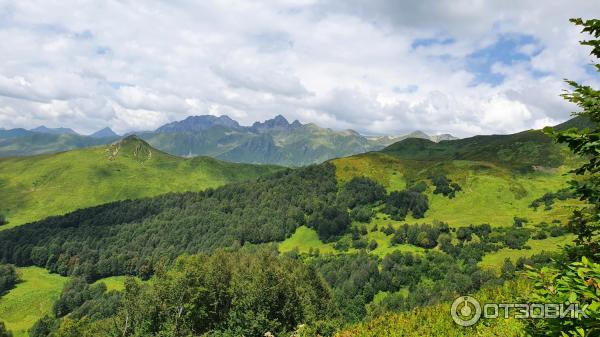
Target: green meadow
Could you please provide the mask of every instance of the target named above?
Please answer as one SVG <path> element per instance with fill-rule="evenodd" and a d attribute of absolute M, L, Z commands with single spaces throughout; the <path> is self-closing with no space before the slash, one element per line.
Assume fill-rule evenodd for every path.
<path fill-rule="evenodd" d="M 230 182 L 251 179 L 279 169 L 275 166 L 228 163 L 206 157 L 198 157 L 189 159 L 173 156 L 151 148 L 148 144 L 136 138 L 130 138 L 111 146 L 101 146 L 52 154 L 24 157 L 0 158 L 0 213 L 5 215 L 10 223 L 0 227 L 0 230 L 6 229 L 54 215 L 59 215 L 82 208 L 119 200 L 148 197 L 171 192 L 198 191 L 211 187 L 217 187 Z"/>
<path fill-rule="evenodd" d="M 47 270 L 37 267 L 18 268 L 22 281 L 16 287 L 0 298 L 0 320 L 5 322 L 8 329 L 13 331 L 15 337 L 28 336 L 27 332 L 38 319 L 51 312 L 54 301 L 58 299 L 63 288 L 68 278 L 55 274 L 50 274 Z"/>
<path fill-rule="evenodd" d="M 536 211 L 529 207 L 532 201 L 549 192 L 555 192 L 566 187 L 570 177 L 566 174 L 570 168 L 563 166 L 551 169 L 522 173 L 509 168 L 486 162 L 464 161 L 457 160 L 440 162 L 407 160 L 381 153 L 370 153 L 351 157 L 332 160 L 336 167 L 337 180 L 343 184 L 354 177 L 366 176 L 379 182 L 390 191 L 403 189 L 412 182 L 425 181 L 429 184 L 427 192 L 430 207 L 423 219 L 414 219 L 409 216 L 406 222 L 413 223 L 430 223 L 436 220 L 446 222 L 452 227 L 456 227 L 487 223 L 493 226 L 511 226 L 515 217 L 525 217 L 531 222 L 536 222 L 559 220 L 564 223 L 574 207 L 578 205 L 577 201 L 557 201 L 550 212 L 541 208 Z M 462 191 L 457 193 L 455 198 L 450 199 L 441 195 L 433 194 L 433 188 L 427 177 L 432 173 L 442 173 L 462 187 Z"/>

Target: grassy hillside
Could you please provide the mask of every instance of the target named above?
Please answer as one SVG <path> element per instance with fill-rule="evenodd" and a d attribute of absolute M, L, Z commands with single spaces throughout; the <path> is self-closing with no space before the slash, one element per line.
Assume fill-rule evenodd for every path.
<path fill-rule="evenodd" d="M 506 167 L 529 171 L 533 166 L 556 167 L 562 165 L 565 159 L 562 148 L 553 142 L 552 139 L 539 130 L 531 130 L 511 135 L 485 135 L 450 141 L 444 141 L 436 143 L 423 139 L 407 139 L 391 145 L 383 150 L 383 152 L 405 159 L 434 161 L 455 160 L 462 160 L 483 161 L 501 164 Z"/>
<path fill-rule="evenodd" d="M 61 292 L 68 278 L 55 274 L 50 274 L 47 270 L 37 267 L 18 268 L 23 281 L 5 295 L 0 298 L 0 320 L 5 322 L 8 329 L 13 331 L 15 337 L 28 336 L 27 332 L 38 319 L 49 313 L 55 300 L 59 298 Z"/>
<path fill-rule="evenodd" d="M 276 166 L 263 166 L 228 163 L 205 157 L 186 159 L 166 154 L 151 147 L 146 143 L 136 138 L 131 137 L 111 145 L 75 150 L 59 153 L 26 157 L 0 158 L 0 212 L 6 215 L 10 224 L 0 227 L 0 230 L 12 227 L 53 215 L 60 215 L 83 207 L 87 207 L 117 200 L 147 197 L 169 192 L 196 191 L 219 186 L 230 182 L 250 179 L 278 170 Z"/>
<path fill-rule="evenodd" d="M 374 152 L 331 161 L 336 167 L 336 175 L 339 182 L 344 183 L 355 177 L 366 176 L 378 181 L 390 191 L 403 189 L 407 186 L 423 180 L 428 183 L 427 195 L 429 199 L 430 208 L 423 219 L 416 221 L 430 223 L 435 220 L 448 222 L 452 226 L 487 223 L 496 226 L 507 226 L 512 224 L 515 216 L 528 218 L 532 222 L 559 220 L 566 220 L 576 202 L 572 200 L 557 202 L 551 210 L 546 211 L 542 208 L 535 210 L 529 207 L 532 201 L 548 192 L 555 192 L 566 186 L 570 177 L 564 175 L 569 169 L 565 165 L 554 168 L 547 168 L 528 171 L 516 171 L 503 165 L 491 162 L 456 160 L 425 161 L 401 158 L 388 152 L 382 153 Z M 450 199 L 439 194 L 434 194 L 429 178 L 430 174 L 443 174 L 462 187 L 462 191 L 457 193 L 455 198 Z M 416 222 L 409 218 L 409 222 Z"/>

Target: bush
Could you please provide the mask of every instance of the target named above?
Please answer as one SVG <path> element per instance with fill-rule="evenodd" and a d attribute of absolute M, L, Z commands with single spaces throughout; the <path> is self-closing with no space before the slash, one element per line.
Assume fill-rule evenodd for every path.
<path fill-rule="evenodd" d="M 519 227 L 517 228 L 524 227 L 522 226 L 530 221 L 526 218 L 516 217 L 516 215 L 513 219 L 513 223 L 514 227 Z"/>
<path fill-rule="evenodd" d="M 418 193 L 422 193 L 426 191 L 428 186 L 427 187 L 427 183 L 423 181 L 419 181 L 419 182 L 413 185 L 408 189 L 410 190 Z"/>
<path fill-rule="evenodd" d="M 15 286 L 20 280 L 18 273 L 16 269 L 13 265 L 0 264 L 0 296 L 11 289 L 15 287 Z"/>
<path fill-rule="evenodd" d="M 347 211 L 339 207 L 325 207 L 321 212 L 317 213 L 309 223 L 309 226 L 316 230 L 320 239 L 326 242 L 329 242 L 347 231 L 351 222 Z"/>
<path fill-rule="evenodd" d="M 411 212 L 414 218 L 423 218 L 429 207 L 427 196 L 420 193 L 408 190 L 402 191 L 393 191 L 388 197 L 383 211 L 391 216 L 395 220 L 404 220 L 407 214 Z"/>
<path fill-rule="evenodd" d="M 6 215 L 0 214 L 0 226 L 6 225 L 8 223 L 5 216 Z"/>
<path fill-rule="evenodd" d="M 340 193 L 340 201 L 346 205 L 349 208 L 353 209 L 353 207 L 370 205 L 382 201 L 385 197 L 386 193 L 385 189 L 382 185 L 367 177 L 355 177 L 345 185 Z"/>
<path fill-rule="evenodd" d="M 0 321 L 0 337 L 13 337 L 13 333 L 7 330 L 4 322 Z"/>
<path fill-rule="evenodd" d="M 542 240 L 547 238 L 548 236 L 545 231 L 541 230 L 537 231 L 532 237 L 532 239 L 537 240 Z"/>
<path fill-rule="evenodd" d="M 434 194 L 440 194 L 451 199 L 455 197 L 456 193 L 462 191 L 462 189 L 459 184 L 453 182 L 448 178 L 444 175 L 432 175 L 430 178 L 432 182 L 435 187 Z"/>
<path fill-rule="evenodd" d="M 369 206 L 360 206 L 351 210 L 350 214 L 350 218 L 355 221 L 369 223 L 374 213 L 372 210 Z"/>
<path fill-rule="evenodd" d="M 352 244 L 354 249 L 363 249 L 367 248 L 368 244 L 367 240 L 365 239 L 359 239 L 357 240 L 353 240 Z"/>
<path fill-rule="evenodd" d="M 555 237 L 563 236 L 564 235 L 568 232 L 567 229 L 562 226 L 558 225 L 560 226 L 554 226 L 550 227 L 550 236 Z"/>
<path fill-rule="evenodd" d="M 600 319 L 600 295 L 598 291 L 600 276 L 600 265 L 593 262 L 584 257 L 580 262 L 575 262 L 559 269 L 545 267 L 540 270 L 531 270 L 528 275 L 534 285 L 534 290 L 529 300 L 535 303 L 578 303 L 581 309 L 585 304 L 589 305 L 585 313 L 587 317 L 572 318 L 568 315 L 560 319 L 528 320 L 527 332 L 534 336 L 556 336 L 560 335 L 579 336 L 597 336 Z"/>
<path fill-rule="evenodd" d="M 373 251 L 373 250 L 377 249 L 378 245 L 377 241 L 373 240 L 369 243 L 368 249 L 369 251 Z"/>

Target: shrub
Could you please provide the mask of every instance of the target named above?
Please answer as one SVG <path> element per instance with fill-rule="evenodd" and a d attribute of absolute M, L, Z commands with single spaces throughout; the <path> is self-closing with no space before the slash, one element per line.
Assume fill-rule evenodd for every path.
<path fill-rule="evenodd" d="M 385 188 L 380 184 L 369 178 L 365 177 L 356 177 L 351 180 L 343 187 L 339 197 L 342 203 L 346 204 L 348 208 L 353 208 L 357 206 L 363 206 L 373 204 L 383 200 L 386 194 Z"/>

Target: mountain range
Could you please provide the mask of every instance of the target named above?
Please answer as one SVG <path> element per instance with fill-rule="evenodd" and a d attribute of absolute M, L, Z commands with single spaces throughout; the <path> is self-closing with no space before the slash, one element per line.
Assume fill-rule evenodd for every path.
<path fill-rule="evenodd" d="M 407 135 L 374 137 L 364 136 L 353 130 L 336 131 L 328 128 L 323 128 L 313 123 L 303 124 L 296 120 L 290 123 L 282 114 L 263 122 L 256 122 L 250 126 L 243 126 L 227 116 L 202 115 L 189 117 L 183 120 L 166 124 L 153 131 L 143 131 L 134 133 L 156 148 L 170 154 L 187 157 L 208 156 L 232 162 L 272 164 L 291 166 L 299 166 L 322 162 L 329 159 L 378 150 L 406 138 L 420 138 L 433 141 L 452 140 L 457 138 L 450 135 L 431 136 L 419 131 Z M 68 128 L 49 128 L 42 126 L 31 130 L 20 129 L 0 130 L 0 156 L 18 156 L 57 152 L 78 148 L 112 143 L 121 137 L 109 128 L 105 128 L 90 135 L 80 135 Z"/>

